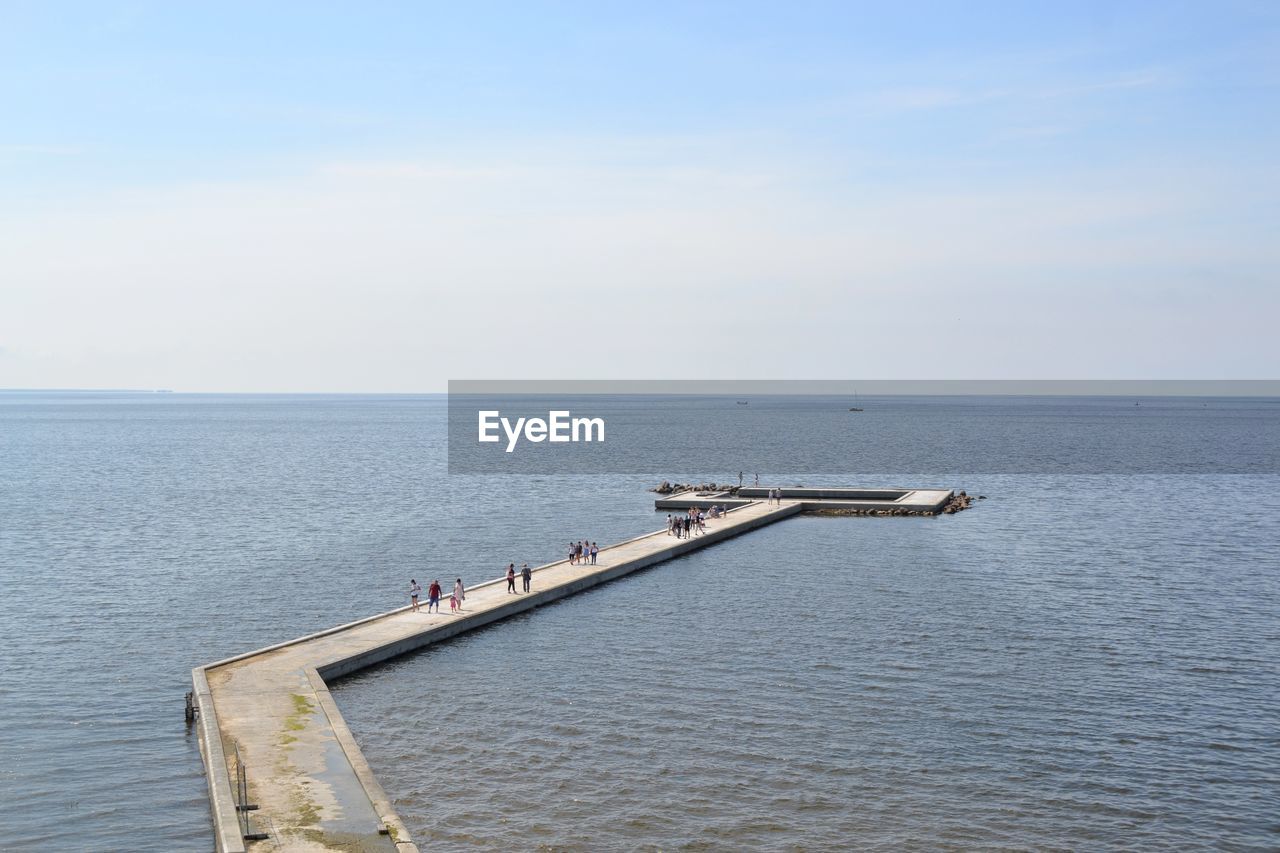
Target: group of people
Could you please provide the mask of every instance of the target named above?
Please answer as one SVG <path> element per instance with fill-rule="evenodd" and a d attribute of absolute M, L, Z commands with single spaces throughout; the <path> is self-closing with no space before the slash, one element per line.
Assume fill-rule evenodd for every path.
<path fill-rule="evenodd" d="M 699 507 L 690 508 L 683 516 L 667 515 L 667 533 L 681 539 L 706 533 L 705 517 L 720 518 L 726 510 L 715 504 L 706 513 Z M 596 543 L 584 539 L 568 545 L 568 561 L 570 565 L 596 565 L 600 548 Z M 516 583 L 517 573 L 522 580 L 523 592 L 528 594 L 531 589 L 532 570 L 526 562 L 517 570 L 514 562 L 508 564 L 505 574 L 508 594 L 517 594 Z M 439 612 L 439 604 L 442 593 L 442 588 L 438 579 L 432 581 L 427 590 L 427 612 Z M 461 579 L 457 577 L 450 599 L 450 612 L 460 612 L 466 597 L 466 591 Z M 422 588 L 415 579 L 411 579 L 409 592 L 412 612 L 419 612 Z M 768 503 L 781 503 L 781 489 L 770 488 L 768 494 Z"/>
<path fill-rule="evenodd" d="M 531 583 L 532 571 L 527 562 L 523 563 L 519 573 L 522 579 L 524 593 L 530 593 Z M 510 563 L 507 568 L 506 574 L 507 584 L 507 592 L 511 594 L 516 593 L 515 580 L 517 572 L 514 563 Z"/>
<path fill-rule="evenodd" d="M 462 603 L 466 597 L 466 592 L 461 578 L 457 578 L 450 599 L 451 612 L 456 612 L 462 610 Z M 428 604 L 427 613 L 432 612 L 433 606 L 438 614 L 439 604 L 442 594 L 442 588 L 438 579 L 431 582 L 427 590 Z M 411 608 L 413 612 L 419 612 L 420 608 L 419 599 L 422 593 L 422 588 L 416 579 L 411 579 L 409 592 L 411 600 Z"/>
<path fill-rule="evenodd" d="M 705 532 L 705 521 L 703 511 L 699 508 L 695 507 L 689 509 L 683 517 L 667 514 L 667 535 L 674 535 L 678 538 L 685 538 Z"/>
<path fill-rule="evenodd" d="M 427 612 L 439 612 L 439 605 L 442 594 L 442 588 L 438 579 L 432 581 L 427 590 Z M 450 599 L 451 612 L 461 612 L 463 603 L 466 598 L 466 590 L 461 579 L 457 577 Z M 412 612 L 420 612 L 420 598 L 423 591 L 421 586 L 415 579 L 411 579 L 409 590 Z M 527 562 L 517 571 L 523 581 L 523 593 L 529 593 L 531 588 L 532 570 Z M 514 563 L 510 563 L 506 569 L 507 593 L 516 593 L 516 582 L 517 570 Z"/>
<path fill-rule="evenodd" d="M 592 565 L 596 565 L 599 548 L 595 542 L 581 540 L 576 543 L 570 543 L 568 550 L 568 561 L 570 565 L 584 565 L 588 563 Z"/>
<path fill-rule="evenodd" d="M 695 507 L 688 509 L 684 516 L 667 515 L 667 533 L 681 539 L 705 533 L 705 517 L 720 518 L 726 510 L 714 504 L 705 514 L 701 508 Z M 583 539 L 568 545 L 568 561 L 570 565 L 596 565 L 599 552 L 597 543 Z M 531 589 L 532 570 L 526 562 L 517 570 L 514 563 L 510 563 L 506 569 L 507 590 L 508 594 L 517 594 L 516 585 L 517 573 L 522 578 L 523 593 L 529 593 Z M 427 612 L 439 612 L 439 604 L 442 594 L 441 582 L 437 579 L 432 581 L 427 590 Z M 466 591 L 461 579 L 457 577 L 450 599 L 451 612 L 460 612 L 466 597 Z M 419 612 L 422 588 L 415 579 L 411 579 L 409 592 L 412 612 Z M 768 503 L 781 503 L 782 490 L 771 488 L 768 492 Z"/>
<path fill-rule="evenodd" d="M 600 549 L 595 542 L 582 540 L 569 544 L 569 564 L 574 565 L 596 565 Z M 517 594 L 516 583 L 517 574 L 521 578 L 524 594 L 531 591 L 532 570 L 527 562 L 518 570 L 513 562 L 508 564 L 505 574 L 508 594 Z M 439 612 L 439 604 L 442 593 L 442 588 L 438 579 L 432 581 L 427 590 L 427 612 Z M 451 612 L 460 612 L 466 597 L 466 591 L 461 578 L 457 578 L 450 599 Z M 412 612 L 419 612 L 422 587 L 415 579 L 411 579 L 409 590 Z"/>

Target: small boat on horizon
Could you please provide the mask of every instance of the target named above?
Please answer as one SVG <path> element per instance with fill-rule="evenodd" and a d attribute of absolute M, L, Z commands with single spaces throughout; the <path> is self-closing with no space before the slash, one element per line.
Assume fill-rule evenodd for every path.
<path fill-rule="evenodd" d="M 737 401 L 737 405 L 749 405 L 749 401 L 743 401 L 739 400 L 741 401 Z"/>

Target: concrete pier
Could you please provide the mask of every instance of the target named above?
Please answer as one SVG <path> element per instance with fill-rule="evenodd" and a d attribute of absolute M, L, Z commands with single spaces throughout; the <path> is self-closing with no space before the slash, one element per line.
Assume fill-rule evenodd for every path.
<path fill-rule="evenodd" d="M 470 588 L 461 613 L 450 614 L 447 599 L 453 585 L 445 583 L 443 612 L 427 614 L 424 594 L 419 613 L 406 607 L 192 670 L 201 748 L 205 762 L 217 851 L 229 853 L 250 849 L 241 820 L 248 816 L 250 832 L 266 836 L 262 848 L 304 851 L 414 851 L 418 849 L 373 774 L 328 691 L 324 680 L 344 675 L 785 518 L 827 502 L 817 495 L 808 500 L 785 496 L 779 505 L 757 500 L 742 501 L 723 518 L 707 520 L 706 534 L 678 540 L 664 530 L 603 548 L 595 565 L 573 565 L 561 561 L 536 568 L 530 594 L 509 595 L 504 577 Z"/>
<path fill-rule="evenodd" d="M 802 502 L 805 510 L 848 510 L 881 511 L 905 510 L 914 513 L 939 512 L 952 497 L 952 490 L 928 489 L 863 489 L 783 487 L 781 491 L 783 502 L 792 501 Z M 729 490 L 706 491 L 684 491 L 655 500 L 655 508 L 661 510 L 684 510 L 694 507 L 706 508 L 715 505 L 732 507 L 746 505 L 753 501 L 767 499 L 770 487 L 765 486 L 740 488 L 734 496 Z"/>

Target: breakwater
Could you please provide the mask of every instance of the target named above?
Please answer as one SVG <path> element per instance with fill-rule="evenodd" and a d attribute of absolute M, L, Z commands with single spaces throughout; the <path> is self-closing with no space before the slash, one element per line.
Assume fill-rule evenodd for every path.
<path fill-rule="evenodd" d="M 472 587 L 460 613 L 427 613 L 406 607 L 192 670 L 194 698 L 218 851 L 243 851 L 260 838 L 288 850 L 417 850 L 416 846 L 374 776 L 330 695 L 325 682 L 740 534 L 842 499 L 837 496 L 784 497 L 780 502 L 748 500 L 717 519 L 708 519 L 706 534 L 677 540 L 663 530 L 602 548 L 596 565 L 570 565 L 563 560 L 535 568 L 531 593 L 511 595 L 500 578 Z M 936 501 L 939 506 L 950 500 L 951 491 L 906 490 L 894 500 Z M 865 499 L 845 495 L 846 502 Z"/>

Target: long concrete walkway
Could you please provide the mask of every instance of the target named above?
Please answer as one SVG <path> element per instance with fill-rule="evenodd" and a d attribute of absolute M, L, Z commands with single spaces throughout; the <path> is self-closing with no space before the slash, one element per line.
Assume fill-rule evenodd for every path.
<path fill-rule="evenodd" d="M 416 846 L 379 785 L 326 688 L 325 679 L 343 675 L 790 516 L 806 508 L 802 501 L 785 499 L 778 505 L 755 500 L 707 523 L 707 534 L 679 541 L 662 530 L 600 550 L 597 565 L 569 565 L 565 560 L 535 569 L 531 594 L 507 594 L 505 578 L 469 589 L 462 613 L 449 614 L 447 596 L 441 614 L 402 609 L 193 670 L 195 695 L 218 852 L 231 853 L 248 849 L 242 819 L 248 817 L 250 834 L 262 834 L 261 848 L 304 851 L 417 851 Z M 243 768 L 249 810 L 237 810 L 241 789 L 237 765 Z"/>

